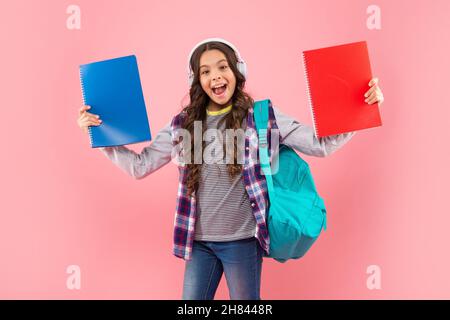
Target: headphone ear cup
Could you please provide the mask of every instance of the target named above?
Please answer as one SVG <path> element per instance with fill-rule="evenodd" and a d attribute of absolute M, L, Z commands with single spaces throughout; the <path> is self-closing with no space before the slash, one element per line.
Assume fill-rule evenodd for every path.
<path fill-rule="evenodd" d="M 237 64 L 237 68 L 239 71 L 244 77 L 245 78 L 247 78 L 247 72 L 246 63 L 242 61 L 239 61 Z"/>

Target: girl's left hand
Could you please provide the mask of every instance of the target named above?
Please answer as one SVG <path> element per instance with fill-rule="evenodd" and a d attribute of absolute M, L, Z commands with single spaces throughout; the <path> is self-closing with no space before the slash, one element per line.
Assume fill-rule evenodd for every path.
<path fill-rule="evenodd" d="M 364 101 L 370 105 L 377 102 L 380 106 L 383 103 L 384 99 L 384 97 L 381 90 L 378 85 L 379 79 L 375 77 L 373 78 L 372 78 L 368 85 L 371 87 L 364 95 L 365 99 Z"/>

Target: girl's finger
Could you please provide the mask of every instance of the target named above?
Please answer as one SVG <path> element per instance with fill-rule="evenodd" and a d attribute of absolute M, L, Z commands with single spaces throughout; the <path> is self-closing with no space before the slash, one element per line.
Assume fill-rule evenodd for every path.
<path fill-rule="evenodd" d="M 368 104 L 372 104 L 376 102 L 380 101 L 380 95 L 378 94 L 373 94 L 375 95 L 371 96 L 367 102 Z"/>
<path fill-rule="evenodd" d="M 102 120 L 101 119 L 93 117 L 91 117 L 90 120 L 96 122 L 100 122 L 101 124 Z"/>
<path fill-rule="evenodd" d="M 98 119 L 100 118 L 99 115 L 93 114 L 88 112 L 84 112 L 86 113 L 84 114 L 90 118 L 94 119 Z"/>
<path fill-rule="evenodd" d="M 91 108 L 90 106 L 86 105 L 84 106 L 82 106 L 79 110 L 79 115 L 80 115 L 86 111 L 87 110 Z"/>
<path fill-rule="evenodd" d="M 100 120 L 99 117 L 99 116 L 91 114 L 86 112 L 87 113 L 82 114 L 80 117 L 80 121 L 88 120 L 97 121 L 95 120 Z"/>
<path fill-rule="evenodd" d="M 376 92 L 372 92 L 365 100 L 366 103 L 368 103 L 376 97 Z"/>
<path fill-rule="evenodd" d="M 375 77 L 371 79 L 369 83 L 369 86 L 373 86 L 374 84 L 378 84 L 379 80 L 379 79 Z"/>
<path fill-rule="evenodd" d="M 367 102 L 367 104 L 371 105 L 377 101 L 377 99 L 375 98 L 371 99 Z"/>
<path fill-rule="evenodd" d="M 88 126 L 97 126 L 101 124 L 101 122 L 99 122 L 88 120 L 90 121 L 86 121 L 82 123 L 82 125 L 87 127 Z"/>
<path fill-rule="evenodd" d="M 374 85 L 376 86 L 371 87 L 364 95 L 365 97 L 369 97 L 372 93 L 373 92 L 376 90 L 377 90 L 378 86 Z"/>
<path fill-rule="evenodd" d="M 82 120 L 82 122 L 86 122 L 101 123 L 102 121 L 102 120 L 90 117 L 91 118 L 86 118 Z"/>

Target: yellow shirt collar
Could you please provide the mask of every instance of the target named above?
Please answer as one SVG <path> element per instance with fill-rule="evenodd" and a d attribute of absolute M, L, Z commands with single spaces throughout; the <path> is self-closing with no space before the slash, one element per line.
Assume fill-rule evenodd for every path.
<path fill-rule="evenodd" d="M 209 111 L 207 108 L 206 112 L 207 110 L 207 115 L 213 115 L 211 116 L 221 115 L 226 113 L 230 111 L 232 107 L 232 105 L 230 105 L 226 107 L 221 109 L 222 110 L 214 111 Z"/>

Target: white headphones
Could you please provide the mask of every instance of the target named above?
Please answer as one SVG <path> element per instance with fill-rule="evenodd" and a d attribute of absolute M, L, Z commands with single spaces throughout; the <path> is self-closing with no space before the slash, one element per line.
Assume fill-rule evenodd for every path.
<path fill-rule="evenodd" d="M 240 73 L 245 77 L 243 78 L 247 78 L 247 66 L 245 62 L 241 57 L 239 52 L 235 46 L 229 42 L 221 38 L 208 38 L 198 43 L 191 51 L 188 58 L 188 80 L 189 86 L 191 86 L 193 81 L 194 75 L 194 73 L 190 66 L 190 60 L 195 50 L 201 45 L 208 42 L 215 41 L 223 43 L 231 47 L 234 51 L 236 55 L 238 61 L 237 64 L 237 68 Z"/>

